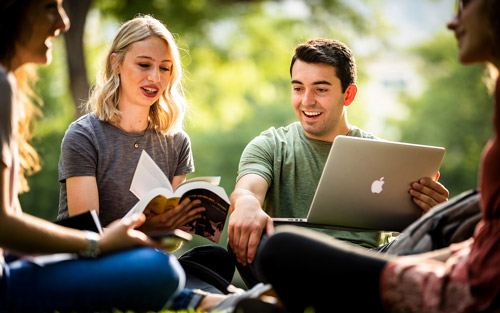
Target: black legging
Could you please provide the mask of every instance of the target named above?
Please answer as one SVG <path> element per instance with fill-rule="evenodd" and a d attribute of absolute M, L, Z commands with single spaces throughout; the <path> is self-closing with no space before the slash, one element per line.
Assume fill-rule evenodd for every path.
<path fill-rule="evenodd" d="M 322 234 L 307 229 L 289 226 L 278 227 L 276 233 L 269 238 L 260 248 L 257 261 L 260 271 L 267 282 L 271 283 L 289 312 L 302 312 L 309 307 L 313 307 L 315 313 L 322 312 L 383 312 L 380 301 L 379 290 L 379 280 L 381 272 L 390 256 L 375 253 L 334 239 Z"/>

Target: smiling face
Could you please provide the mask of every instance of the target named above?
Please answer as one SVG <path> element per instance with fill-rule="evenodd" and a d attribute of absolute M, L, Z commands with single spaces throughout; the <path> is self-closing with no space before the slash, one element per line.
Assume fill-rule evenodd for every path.
<path fill-rule="evenodd" d="M 308 63 L 298 60 L 294 64 L 291 72 L 292 80 L 291 100 L 295 113 L 307 136 L 314 139 L 331 142 L 338 135 L 346 135 L 349 131 L 345 107 L 351 103 L 354 99 L 357 89 L 355 85 L 350 85 L 344 94 L 342 91 L 341 83 L 333 66 L 323 63 Z"/>
<path fill-rule="evenodd" d="M 128 106 L 139 106 L 148 108 L 160 98 L 167 88 L 171 76 L 172 64 L 167 44 L 163 39 L 155 36 L 151 36 L 143 40 L 131 44 L 124 56 L 123 61 L 118 65 L 116 70 L 120 77 L 120 91 L 118 107 L 121 110 Z M 111 54 L 111 63 L 113 63 L 116 54 Z"/>
<path fill-rule="evenodd" d="M 29 27 L 21 33 L 19 40 L 16 44 L 16 56 L 13 61 L 12 68 L 16 68 L 21 65 L 30 62 L 41 63 L 43 64 L 51 62 L 53 41 L 62 31 L 66 31 L 69 27 L 69 20 L 62 6 L 63 0 L 40 0 L 38 1 L 31 1 L 27 14 Z"/>
<path fill-rule="evenodd" d="M 459 51 L 459 60 L 464 64 L 474 63 L 479 62 L 492 61 L 493 55 L 493 44 L 495 40 L 492 29 L 488 19 L 486 0 L 470 0 L 461 2 L 465 4 L 453 19 L 447 25 L 450 30 L 454 31 L 457 40 Z"/>

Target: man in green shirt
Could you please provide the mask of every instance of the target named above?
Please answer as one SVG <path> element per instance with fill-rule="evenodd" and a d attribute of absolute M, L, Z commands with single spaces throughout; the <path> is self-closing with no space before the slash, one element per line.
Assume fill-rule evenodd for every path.
<path fill-rule="evenodd" d="M 290 67 L 292 89 L 291 100 L 298 121 L 285 127 L 271 128 L 263 132 L 248 144 L 241 157 L 236 186 L 230 197 L 232 208 L 228 227 L 229 247 L 237 258 L 239 272 L 249 286 L 258 282 L 252 264 L 263 232 L 270 234 L 274 229 L 272 217 L 306 217 L 308 211 L 333 141 L 337 135 L 344 135 L 376 139 L 376 137 L 348 123 L 346 109 L 354 100 L 357 92 L 355 60 L 349 48 L 339 41 L 327 39 L 315 39 L 297 46 Z M 432 179 L 424 178 L 412 184 L 409 193 L 415 203 L 425 212 L 438 203 L 447 201 L 449 194 L 446 188 Z M 335 237 L 368 248 L 374 248 L 387 242 L 391 234 L 381 231 L 371 231 L 321 230 Z"/>

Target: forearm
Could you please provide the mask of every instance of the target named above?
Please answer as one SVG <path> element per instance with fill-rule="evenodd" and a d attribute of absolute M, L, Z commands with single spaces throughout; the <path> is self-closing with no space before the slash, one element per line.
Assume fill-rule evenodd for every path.
<path fill-rule="evenodd" d="M 13 251 L 29 254 L 60 253 L 75 253 L 84 250 L 88 244 L 83 232 L 63 227 L 25 213 L 19 214 L 9 214 L 3 215 L 0 219 L 0 246 Z"/>
<path fill-rule="evenodd" d="M 449 247 L 445 248 L 444 248 L 424 253 L 419 255 L 422 259 L 431 259 L 439 261 L 444 262 L 451 256 L 451 251 Z"/>
<path fill-rule="evenodd" d="M 230 209 L 230 213 L 243 206 L 247 207 L 249 202 L 254 204 L 253 206 L 257 208 L 262 208 L 263 202 L 263 200 L 260 200 L 259 197 L 249 190 L 245 188 L 236 188 L 233 192 L 230 197 L 231 208 Z"/>

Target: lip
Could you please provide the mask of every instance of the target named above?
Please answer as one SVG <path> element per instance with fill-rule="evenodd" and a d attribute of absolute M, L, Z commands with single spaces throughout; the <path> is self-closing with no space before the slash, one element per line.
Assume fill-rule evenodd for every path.
<path fill-rule="evenodd" d="M 159 92 L 159 88 L 153 85 L 146 85 L 140 87 L 141 91 L 146 97 L 153 98 L 157 97 L 157 96 Z"/>
<path fill-rule="evenodd" d="M 302 116 L 308 120 L 315 120 L 322 116 L 323 112 L 314 111 L 310 111 L 302 110 Z M 308 112 L 310 114 L 312 113 L 316 115 L 308 115 L 305 113 Z"/>
<path fill-rule="evenodd" d="M 53 43 L 55 38 L 51 36 L 49 37 L 47 37 L 44 43 L 47 48 L 51 49 L 53 47 Z"/>
<path fill-rule="evenodd" d="M 460 45 L 461 41 L 462 41 L 465 35 L 465 32 L 463 31 L 457 31 L 456 30 L 455 35 L 458 45 Z"/>

